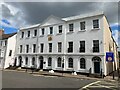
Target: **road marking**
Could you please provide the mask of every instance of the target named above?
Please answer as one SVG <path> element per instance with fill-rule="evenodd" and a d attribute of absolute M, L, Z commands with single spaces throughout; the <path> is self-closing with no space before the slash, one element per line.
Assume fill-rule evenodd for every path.
<path fill-rule="evenodd" d="M 97 81 L 92 83 L 91 83 L 81 88 L 80 90 L 85 89 L 90 86 L 97 83 L 101 82 L 102 81 Z"/>

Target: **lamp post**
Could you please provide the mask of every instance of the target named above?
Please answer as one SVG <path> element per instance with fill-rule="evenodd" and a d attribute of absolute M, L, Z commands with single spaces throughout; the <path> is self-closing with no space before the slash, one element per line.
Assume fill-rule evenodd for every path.
<path fill-rule="evenodd" d="M 63 73 L 64 65 L 64 58 L 63 56 L 62 63 L 62 75 L 63 77 Z"/>

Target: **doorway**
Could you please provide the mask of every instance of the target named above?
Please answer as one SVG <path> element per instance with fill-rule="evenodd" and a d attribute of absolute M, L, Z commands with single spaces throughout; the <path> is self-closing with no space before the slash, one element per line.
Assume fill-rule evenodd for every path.
<path fill-rule="evenodd" d="M 21 67 L 22 65 L 22 56 L 19 56 L 19 65 L 17 66 Z"/>
<path fill-rule="evenodd" d="M 92 58 L 92 60 L 94 64 L 94 73 L 99 74 L 100 74 L 100 69 L 101 63 L 100 65 L 101 61 L 101 58 L 97 56 L 96 56 Z"/>
<path fill-rule="evenodd" d="M 94 73 L 100 73 L 100 62 L 94 62 Z"/>
<path fill-rule="evenodd" d="M 43 69 L 43 56 L 40 56 L 39 59 L 39 65 L 40 69 Z"/>

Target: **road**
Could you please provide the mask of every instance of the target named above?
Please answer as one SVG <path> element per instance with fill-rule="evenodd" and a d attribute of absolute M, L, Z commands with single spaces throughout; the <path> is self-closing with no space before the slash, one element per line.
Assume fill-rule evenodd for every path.
<path fill-rule="evenodd" d="M 52 76 L 48 76 L 32 74 L 27 73 L 23 72 L 11 71 L 3 71 L 2 74 L 2 87 L 6 89 L 1 89 L 4 90 L 19 90 L 21 87 L 21 90 L 50 90 L 48 89 L 53 90 L 120 90 L 120 83 L 117 81 L 113 81 L 97 80 L 98 79 L 94 80 L 82 79 L 72 78 L 64 77 Z"/>
<path fill-rule="evenodd" d="M 63 88 L 60 90 L 64 90 L 64 89 L 66 90 L 66 88 L 73 88 L 73 90 L 77 90 L 90 83 L 94 82 L 96 80 L 88 80 L 84 79 L 70 78 L 65 77 L 49 76 L 35 76 L 27 73 L 21 72 L 17 72 L 3 71 L 2 76 L 2 87 L 5 88 L 39 88 L 39 90 L 44 90 L 41 88 L 45 88 L 47 89 L 52 88 L 56 89 L 54 88 L 58 89 L 56 88 Z"/>

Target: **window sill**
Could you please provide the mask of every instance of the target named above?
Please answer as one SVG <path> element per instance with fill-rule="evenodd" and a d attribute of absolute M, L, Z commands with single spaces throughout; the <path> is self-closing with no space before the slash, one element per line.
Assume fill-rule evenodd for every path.
<path fill-rule="evenodd" d="M 26 37 L 26 39 L 29 39 L 31 37 Z"/>
<path fill-rule="evenodd" d="M 100 30 L 100 28 L 92 28 L 93 32 L 95 30 Z"/>
<path fill-rule="evenodd" d="M 67 32 L 67 34 L 71 34 L 75 32 L 74 31 L 71 31 Z"/>
<path fill-rule="evenodd" d="M 58 33 L 55 35 L 62 35 L 62 33 Z"/>
<path fill-rule="evenodd" d="M 46 36 L 53 36 L 53 34 L 49 34 Z"/>
<path fill-rule="evenodd" d="M 80 30 L 77 32 L 85 32 L 87 30 Z"/>
<path fill-rule="evenodd" d="M 71 68 L 67 68 L 68 71 L 73 71 L 75 69 Z"/>
<path fill-rule="evenodd" d="M 31 38 L 36 38 L 38 36 L 34 36 Z"/>
<path fill-rule="evenodd" d="M 44 37 L 44 35 L 40 35 L 40 37 Z"/>

